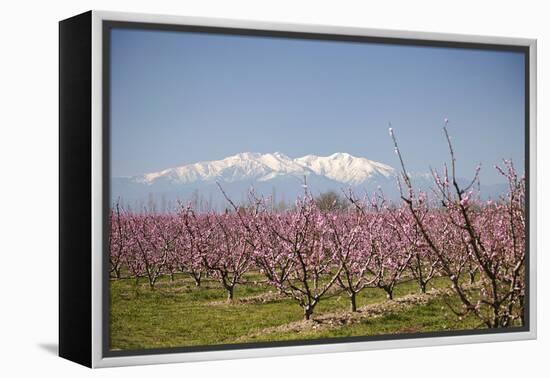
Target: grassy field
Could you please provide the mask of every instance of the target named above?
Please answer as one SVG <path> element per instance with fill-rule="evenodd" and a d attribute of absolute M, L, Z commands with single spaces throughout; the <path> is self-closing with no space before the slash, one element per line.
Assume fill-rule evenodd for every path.
<path fill-rule="evenodd" d="M 420 304 L 401 308 L 376 317 L 366 317 L 342 326 L 318 327 L 314 319 L 336 313 L 336 317 L 348 314 L 349 300 L 345 294 L 335 294 L 319 303 L 313 315 L 314 321 L 304 322 L 302 310 L 298 304 L 291 299 L 279 298 L 270 286 L 251 283 L 262 278 L 252 275 L 246 277 L 250 284 L 237 286 L 233 305 L 225 302 L 226 295 L 217 281 L 205 280 L 200 288 L 195 287 L 193 281 L 182 275 L 176 275 L 174 282 L 164 276 L 158 283 L 155 290 L 150 290 L 145 280 L 138 281 L 127 279 L 111 281 L 111 350 L 122 350 L 258 342 L 282 340 L 297 340 L 351 336 L 364 336 L 479 328 L 479 321 L 471 316 L 460 320 L 448 308 L 442 295 L 432 297 Z M 357 298 L 357 308 L 369 305 L 374 307 L 388 302 L 382 289 L 364 289 Z M 399 303 L 400 298 L 410 297 L 410 293 L 418 293 L 418 286 L 413 280 L 399 284 L 395 290 L 395 300 Z M 441 279 L 432 280 L 431 287 L 443 288 L 448 286 L 448 281 Z M 452 296 L 447 301 L 458 303 Z M 286 328 L 288 324 L 299 326 Z"/>

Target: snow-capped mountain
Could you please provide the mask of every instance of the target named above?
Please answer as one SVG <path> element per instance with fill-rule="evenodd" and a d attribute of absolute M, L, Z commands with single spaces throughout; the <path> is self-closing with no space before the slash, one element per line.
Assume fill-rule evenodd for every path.
<path fill-rule="evenodd" d="M 259 195 L 270 196 L 274 203 L 292 204 L 298 196 L 303 195 L 303 181 L 305 176 L 309 190 L 314 196 L 330 190 L 339 192 L 343 189 L 351 188 L 359 195 L 381 189 L 388 199 L 399 200 L 400 196 L 396 180 L 398 172 L 388 165 L 361 157 L 356 157 L 346 153 L 337 153 L 327 156 L 308 155 L 296 158 L 292 158 L 279 152 L 265 154 L 249 152 L 244 152 L 220 160 L 199 162 L 132 177 L 116 177 L 111 180 L 111 201 L 121 200 L 133 207 L 141 207 L 153 203 L 160 209 L 173 207 L 177 200 L 192 201 L 201 209 L 224 209 L 227 205 L 227 201 L 218 187 L 218 182 L 223 188 L 224 192 L 237 202 L 245 203 L 251 187 Z M 430 191 L 433 186 L 433 180 L 430 174 L 414 172 L 411 176 L 415 189 Z M 504 185 L 484 186 L 481 193 L 486 197 L 497 198 L 505 189 Z"/>
<path fill-rule="evenodd" d="M 336 153 L 326 157 L 322 157 L 314 155 L 309 155 L 293 160 L 298 164 L 307 168 L 316 174 L 349 185 L 359 185 L 374 177 L 379 176 L 386 178 L 391 177 L 395 175 L 395 170 L 388 165 L 366 159 L 367 158 L 355 157 L 346 153 Z"/>
<path fill-rule="evenodd" d="M 302 184 L 305 176 L 311 192 L 315 194 L 330 190 L 338 190 L 349 187 L 360 187 L 373 191 L 379 186 L 395 186 L 395 171 L 391 166 L 361 157 L 356 157 L 346 153 L 335 153 L 329 156 L 308 155 L 296 158 L 292 158 L 280 152 L 262 154 L 251 152 L 244 152 L 220 160 L 199 162 L 132 177 L 123 177 L 113 178 L 111 189 L 113 199 L 122 198 L 127 201 L 140 202 L 149 201 L 152 196 L 169 200 L 182 199 L 199 196 L 209 203 L 218 203 L 223 199 L 216 183 L 220 183 L 226 192 L 238 200 L 244 200 L 248 191 L 252 186 L 259 193 L 277 197 L 279 201 L 293 201 L 303 190 Z"/>
<path fill-rule="evenodd" d="M 253 180 L 264 182 L 287 176 L 297 177 L 301 179 L 305 176 L 316 175 L 328 178 L 346 185 L 358 185 L 375 176 L 389 177 L 394 175 L 394 169 L 387 165 L 345 153 L 336 153 L 326 157 L 313 155 L 308 155 L 299 158 L 293 159 L 279 152 L 265 154 L 246 152 L 225 158 L 221 160 L 201 162 L 168 169 L 132 178 L 135 182 L 151 185 L 159 181 L 169 181 L 175 184 L 189 184 L 200 181 L 205 182 L 215 181 L 228 182 L 234 182 L 244 180 Z"/>

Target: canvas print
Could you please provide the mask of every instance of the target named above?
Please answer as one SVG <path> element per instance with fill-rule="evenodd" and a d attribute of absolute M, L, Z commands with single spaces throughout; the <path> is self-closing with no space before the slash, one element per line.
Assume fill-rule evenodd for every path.
<path fill-rule="evenodd" d="M 396 41 L 340 40 L 334 38 L 226 33 L 114 26 L 109 32 L 109 231 L 106 255 L 108 266 L 108 351 L 190 350 L 253 345 L 265 346 L 509 331 L 527 326 L 526 215 L 526 53 L 496 46 L 429 45 Z"/>

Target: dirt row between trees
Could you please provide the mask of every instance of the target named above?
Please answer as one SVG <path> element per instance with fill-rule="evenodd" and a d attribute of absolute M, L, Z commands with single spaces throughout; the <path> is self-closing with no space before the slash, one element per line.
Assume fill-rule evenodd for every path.
<path fill-rule="evenodd" d="M 271 290 L 257 295 L 242 297 L 238 297 L 233 299 L 233 301 L 229 302 L 225 300 L 212 301 L 208 304 L 214 306 L 225 305 L 245 305 L 266 303 L 273 302 L 286 299 L 289 299 L 289 297 L 275 291 Z M 339 294 L 343 292 L 339 287 L 333 287 L 326 292 L 327 296 L 332 295 Z"/>
<path fill-rule="evenodd" d="M 226 299 L 222 300 L 210 301 L 207 305 L 214 306 L 239 305 L 245 305 L 266 303 L 273 302 L 290 298 L 276 291 L 270 290 L 269 291 L 256 295 L 240 297 L 235 297 L 230 303 Z M 337 295 L 345 293 L 340 287 L 334 286 L 327 291 L 326 296 Z M 254 281 L 252 284 L 256 285 L 261 284 L 267 284 L 267 281 Z M 399 282 L 401 283 L 405 283 L 413 280 L 413 278 L 407 278 Z"/>
<path fill-rule="evenodd" d="M 432 288 L 425 293 L 415 293 L 406 295 L 392 300 L 388 300 L 378 303 L 371 304 L 358 308 L 357 312 L 345 311 L 345 310 L 317 315 L 313 319 L 297 321 L 273 327 L 269 327 L 253 333 L 241 337 L 236 341 L 242 341 L 261 336 L 278 333 L 289 333 L 316 332 L 338 328 L 358 323 L 366 319 L 372 319 L 407 310 L 415 306 L 424 305 L 436 298 L 453 294 L 453 290 L 449 288 L 443 289 Z"/>

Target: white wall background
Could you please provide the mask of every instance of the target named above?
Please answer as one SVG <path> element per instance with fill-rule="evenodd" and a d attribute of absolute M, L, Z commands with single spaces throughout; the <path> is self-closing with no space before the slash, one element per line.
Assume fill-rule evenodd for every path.
<path fill-rule="evenodd" d="M 548 313 L 549 272 L 544 248 L 548 245 L 548 231 L 544 232 L 544 213 L 549 210 L 544 193 L 548 190 L 549 134 L 546 126 L 550 97 L 550 76 L 547 72 L 549 57 L 550 29 L 545 1 L 463 0 L 459 2 L 436 0 L 369 1 L 275 0 L 219 0 L 167 0 L 25 1 L 8 1 L 2 4 L 0 76 L 0 196 L 3 200 L 0 210 L 0 374 L 5 377 L 49 375 L 75 377 L 95 375 L 99 377 L 222 376 L 258 377 L 403 376 L 412 377 L 541 376 L 548 363 L 550 328 Z M 377 28 L 538 38 L 539 44 L 539 89 L 538 93 L 539 167 L 538 189 L 539 197 L 538 245 L 539 269 L 539 341 L 408 349 L 172 365 L 109 369 L 91 371 L 55 356 L 57 340 L 57 288 L 58 158 L 57 107 L 58 21 L 89 9 L 96 9 L 323 24 Z"/>

